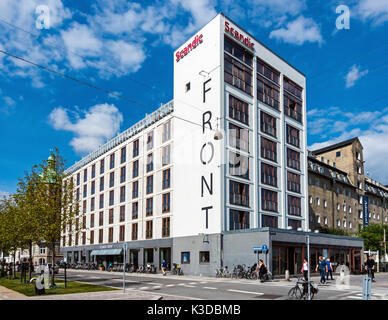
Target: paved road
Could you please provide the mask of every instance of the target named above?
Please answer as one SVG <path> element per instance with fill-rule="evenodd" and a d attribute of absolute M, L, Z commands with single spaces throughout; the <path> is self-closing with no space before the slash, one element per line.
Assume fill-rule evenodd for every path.
<path fill-rule="evenodd" d="M 278 280 L 263 283 L 253 280 L 220 279 L 208 277 L 182 276 L 173 276 L 169 275 L 164 277 L 159 274 L 154 275 L 146 274 L 138 274 L 127 274 L 126 279 L 126 288 L 130 289 L 134 289 L 155 294 L 177 296 L 190 299 L 251 300 L 261 300 L 265 299 L 278 300 L 282 300 L 287 299 L 287 294 L 289 290 L 295 283 L 294 279 L 289 282 L 282 280 Z M 314 298 L 325 300 L 358 300 L 362 299 L 362 276 L 350 276 L 348 285 L 337 285 L 336 280 L 329 282 L 327 285 L 319 286 L 319 294 Z M 122 274 L 114 272 L 89 271 L 77 270 L 67 270 L 67 278 L 71 280 L 119 288 L 122 288 Z M 373 283 L 372 300 L 388 300 L 388 274 L 380 274 L 376 276 L 377 282 Z M 63 279 L 63 270 L 61 269 L 58 277 Z M 318 282 L 318 278 L 313 278 L 314 281 Z"/>

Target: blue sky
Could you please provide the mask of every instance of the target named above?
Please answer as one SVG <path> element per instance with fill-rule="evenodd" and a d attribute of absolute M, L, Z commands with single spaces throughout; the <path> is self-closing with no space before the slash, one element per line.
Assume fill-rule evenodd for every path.
<path fill-rule="evenodd" d="M 142 103 L 147 106 L 136 105 L 41 70 L 35 67 L 0 54 L 0 133 L 2 138 L 0 156 L 0 194 L 15 191 L 17 179 L 34 164 L 46 159 L 52 146 L 58 147 L 70 165 L 120 131 L 124 130 L 163 103 L 173 99 L 173 51 L 184 41 L 221 11 L 305 74 L 307 79 L 308 145 L 312 149 L 359 135 L 363 144 L 367 170 L 372 177 L 388 185 L 388 171 L 384 162 L 388 157 L 388 95 L 387 90 L 388 52 L 388 0 L 333 1 L 327 0 L 260 0 L 236 1 L 232 0 L 132 1 L 10 0 L 0 0 L 0 49 L 7 51 Z M 350 29 L 337 30 L 336 25 L 337 16 L 336 9 L 339 4 L 346 4 L 350 11 Z M 49 7 L 50 20 L 48 29 L 37 29 L 36 24 L 39 14 L 35 10 L 40 4 Z"/>

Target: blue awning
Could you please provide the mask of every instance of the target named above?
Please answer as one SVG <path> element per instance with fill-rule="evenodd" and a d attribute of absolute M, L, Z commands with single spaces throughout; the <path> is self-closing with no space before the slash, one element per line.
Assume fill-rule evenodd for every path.
<path fill-rule="evenodd" d="M 91 255 L 120 255 L 122 253 L 122 249 L 121 248 L 119 249 L 111 249 L 93 250 L 91 253 Z"/>

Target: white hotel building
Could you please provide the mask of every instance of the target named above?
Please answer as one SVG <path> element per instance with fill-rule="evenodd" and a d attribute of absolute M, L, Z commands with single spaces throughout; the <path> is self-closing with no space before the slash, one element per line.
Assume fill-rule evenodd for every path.
<path fill-rule="evenodd" d="M 61 241 L 62 249 L 68 262 L 95 261 L 106 264 L 110 261 L 122 262 L 123 243 L 127 246 L 127 263 L 138 265 L 153 263 L 158 267 L 164 258 L 169 263 L 181 264 L 186 274 L 214 274 L 215 267 L 237 264 L 253 264 L 258 258 L 252 247 L 266 245 L 270 248 L 264 256 L 274 273 L 282 273 L 284 266 L 284 247 L 292 243 L 294 261 L 288 260 L 289 264 L 299 265 L 304 254 L 305 233 L 308 229 L 306 130 L 306 80 L 304 75 L 222 14 L 220 13 L 174 52 L 174 99 L 67 169 L 66 173 L 74 179 L 83 217 L 79 223 L 82 229 L 78 236 L 66 230 Z M 323 237 L 313 233 L 312 243 L 322 243 Z M 338 240 L 325 237 L 325 243 Z"/>

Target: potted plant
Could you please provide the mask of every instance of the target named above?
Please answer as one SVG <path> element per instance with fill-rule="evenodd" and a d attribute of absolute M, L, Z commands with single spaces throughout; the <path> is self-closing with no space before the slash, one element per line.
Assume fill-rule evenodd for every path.
<path fill-rule="evenodd" d="M 102 264 L 99 265 L 99 270 L 102 271 L 106 270 L 105 269 L 105 266 Z"/>

